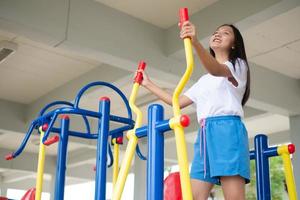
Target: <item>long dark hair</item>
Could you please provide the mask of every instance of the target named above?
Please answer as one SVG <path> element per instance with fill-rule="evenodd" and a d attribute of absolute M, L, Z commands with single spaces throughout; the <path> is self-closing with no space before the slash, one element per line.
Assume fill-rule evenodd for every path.
<path fill-rule="evenodd" d="M 224 24 L 219 27 L 228 26 L 232 28 L 234 35 L 234 42 L 233 47 L 235 48 L 232 48 L 229 54 L 229 60 L 233 65 L 235 70 L 235 65 L 237 61 L 238 57 L 239 58 L 245 61 L 247 65 L 248 70 L 247 71 L 247 79 L 245 92 L 241 103 L 244 106 L 248 100 L 250 95 L 250 71 L 247 59 L 244 43 L 243 38 L 240 32 L 234 25 L 230 24 Z M 214 51 L 210 48 L 210 53 L 214 58 L 215 56 L 215 55 Z"/>

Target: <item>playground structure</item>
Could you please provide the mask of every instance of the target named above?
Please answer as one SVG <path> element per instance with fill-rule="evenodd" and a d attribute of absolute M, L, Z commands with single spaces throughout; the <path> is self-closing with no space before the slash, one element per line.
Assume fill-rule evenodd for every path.
<path fill-rule="evenodd" d="M 42 190 L 42 180 L 45 152 L 45 145 L 50 145 L 55 142 L 59 142 L 58 150 L 55 195 L 54 200 L 63 200 L 64 194 L 66 161 L 68 140 L 69 136 L 85 138 L 86 139 L 97 139 L 97 147 L 95 189 L 95 200 L 104 200 L 106 196 L 106 185 L 107 151 L 111 157 L 109 166 L 113 165 L 113 199 L 117 200 L 121 198 L 122 193 L 135 150 L 140 157 L 145 160 L 138 148 L 138 139 L 144 137 L 148 137 L 147 176 L 147 200 L 158 200 L 163 199 L 164 141 L 164 133 L 174 128 L 180 174 L 182 197 L 186 200 L 191 200 L 192 196 L 188 166 L 187 154 L 183 128 L 189 126 L 189 118 L 185 115 L 181 115 L 179 105 L 178 98 L 193 70 L 193 58 L 191 42 L 189 38 L 185 38 L 184 42 L 187 61 L 187 70 L 183 77 L 176 88 L 172 98 L 174 118 L 168 119 L 164 119 L 163 106 L 156 104 L 150 106 L 148 110 L 148 125 L 141 126 L 142 117 L 141 113 L 134 103 L 142 78 L 141 73 L 137 73 L 129 103 L 124 94 L 117 88 L 109 83 L 101 82 L 94 82 L 89 84 L 81 89 L 76 96 L 74 104 L 67 102 L 60 101 L 49 104 L 42 109 L 38 118 L 33 121 L 19 149 L 6 157 L 7 161 L 16 157 L 23 151 L 28 140 L 34 129 L 38 129 L 41 135 L 41 140 L 39 157 L 37 184 L 35 194 L 33 189 L 24 199 L 40 199 L 40 194 Z M 293 145 L 269 148 L 267 142 L 266 136 L 258 135 L 255 139 L 255 150 L 250 152 L 250 158 L 256 160 L 257 183 L 257 199 L 262 200 L 267 200 L 271 198 L 268 168 L 268 158 L 274 156 L 280 155 L 283 157 L 289 194 L 291 199 L 297 199 L 291 164 L 289 154 L 295 151 Z M 110 100 L 106 97 L 101 97 L 99 105 L 99 112 L 82 109 L 79 106 L 80 100 L 85 91 L 94 86 L 105 86 L 110 88 L 117 92 L 122 98 L 127 109 L 127 117 L 114 116 L 110 114 Z M 70 115 L 77 115 L 82 116 L 86 126 L 86 132 L 83 133 L 70 130 Z M 118 171 L 118 146 L 122 141 L 124 131 L 128 131 L 127 134 L 129 141 L 120 171 Z M 98 129 L 98 133 L 91 133 L 87 117 L 95 118 L 99 120 Z M 123 126 L 113 130 L 109 130 L 109 121 L 120 122 Z M 188 20 L 187 10 L 185 9 L 180 12 L 180 24 L 184 21 Z M 110 136 L 114 147 L 114 157 L 112 155 L 108 141 Z M 59 128 L 53 126 L 59 115 L 61 118 L 61 124 Z M 139 66 L 139 70 L 144 70 L 146 64 L 142 61 Z M 137 115 L 136 121 L 132 120 L 132 109 Z M 51 107 L 61 105 L 61 107 L 48 111 Z M 53 137 L 49 138 L 51 133 L 55 133 L 60 134 Z"/>

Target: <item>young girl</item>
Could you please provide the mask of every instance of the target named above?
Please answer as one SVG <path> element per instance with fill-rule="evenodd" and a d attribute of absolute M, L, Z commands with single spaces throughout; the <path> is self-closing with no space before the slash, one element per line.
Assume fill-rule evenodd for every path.
<path fill-rule="evenodd" d="M 206 200 L 214 184 L 221 185 L 226 200 L 241 200 L 245 199 L 245 183 L 248 183 L 250 178 L 248 139 L 247 132 L 241 119 L 243 116 L 243 105 L 247 102 L 250 92 L 250 75 L 242 36 L 237 28 L 230 24 L 226 24 L 219 27 L 212 35 L 209 42 L 210 52 L 207 52 L 197 39 L 196 28 L 191 22 L 188 21 L 183 23 L 180 35 L 182 39 L 187 37 L 191 38 L 192 44 L 204 67 L 208 73 L 202 76 L 184 95 L 180 96 L 179 100 L 181 108 L 195 103 L 200 128 L 194 147 L 194 157 L 191 169 L 191 180 L 193 196 L 194 200 Z M 172 96 L 153 83 L 144 72 L 144 78 L 142 85 L 165 102 L 170 105 L 172 104 Z"/>

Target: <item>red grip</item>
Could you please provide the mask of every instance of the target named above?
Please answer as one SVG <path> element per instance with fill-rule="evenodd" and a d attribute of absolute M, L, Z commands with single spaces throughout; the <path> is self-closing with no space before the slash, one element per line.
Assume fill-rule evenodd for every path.
<path fill-rule="evenodd" d="M 13 157 L 13 153 L 11 153 L 5 156 L 6 161 L 7 160 L 11 160 L 15 157 Z"/>
<path fill-rule="evenodd" d="M 141 84 L 141 83 L 143 79 L 143 73 L 140 71 L 144 71 L 145 67 L 146 67 L 146 63 L 143 61 L 141 61 L 139 62 L 138 71 L 134 79 L 134 83 L 136 83 Z"/>
<path fill-rule="evenodd" d="M 48 128 L 48 124 L 46 122 L 42 127 L 42 131 L 46 131 Z"/>
<path fill-rule="evenodd" d="M 60 136 L 56 135 L 50 138 L 44 142 L 44 145 L 48 146 L 58 141 L 59 141 L 59 137 Z"/>
<path fill-rule="evenodd" d="M 116 138 L 116 143 L 119 144 L 123 144 L 123 136 L 119 137 Z"/>
<path fill-rule="evenodd" d="M 190 123 L 190 119 L 188 115 L 182 115 L 180 118 L 180 124 L 184 127 L 188 127 Z"/>
<path fill-rule="evenodd" d="M 295 145 L 293 144 L 289 144 L 288 146 L 288 150 L 290 154 L 293 154 L 295 151 Z"/>
<path fill-rule="evenodd" d="M 189 20 L 188 9 L 186 8 L 180 8 L 179 13 L 180 19 L 179 24 L 180 22 L 180 29 L 183 23 L 184 22 Z"/>

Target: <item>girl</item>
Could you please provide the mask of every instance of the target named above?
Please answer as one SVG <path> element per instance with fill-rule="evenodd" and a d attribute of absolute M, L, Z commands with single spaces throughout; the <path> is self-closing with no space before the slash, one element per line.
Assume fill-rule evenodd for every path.
<path fill-rule="evenodd" d="M 191 169 L 191 180 L 193 196 L 194 200 L 205 200 L 207 199 L 214 184 L 221 185 L 226 200 L 241 200 L 245 199 L 245 183 L 248 183 L 250 178 L 248 140 L 247 132 L 241 118 L 243 115 L 243 107 L 249 98 L 250 90 L 250 74 L 248 65 L 242 36 L 239 31 L 235 26 L 228 24 L 220 26 L 212 35 L 209 42 L 210 49 L 208 53 L 197 39 L 196 28 L 190 21 L 183 22 L 180 34 L 181 39 L 188 37 L 190 38 L 193 46 L 204 67 L 208 73 L 203 76 L 190 88 L 181 96 L 179 100 L 181 108 L 185 107 L 195 102 L 197 115 L 200 126 L 199 133 L 196 141 L 194 145 L 194 157 Z M 172 104 L 172 96 L 153 83 L 144 72 L 144 78 L 142 85 L 165 102 L 170 105 Z"/>

